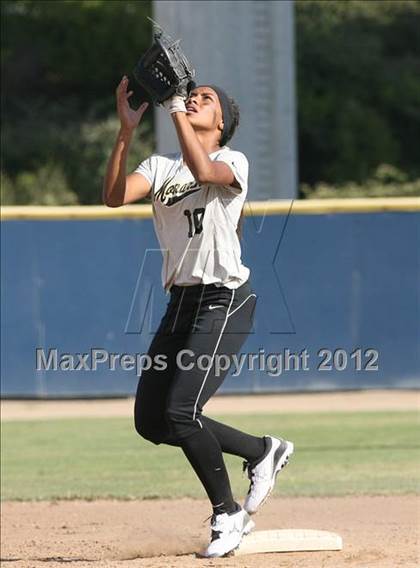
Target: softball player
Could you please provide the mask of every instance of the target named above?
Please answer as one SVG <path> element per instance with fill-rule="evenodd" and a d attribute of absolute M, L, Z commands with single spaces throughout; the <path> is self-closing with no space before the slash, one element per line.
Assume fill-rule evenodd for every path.
<path fill-rule="evenodd" d="M 180 447 L 203 485 L 212 505 L 211 540 L 203 556 L 216 557 L 225 555 L 239 546 L 243 536 L 255 526 L 250 515 L 255 513 L 271 492 L 278 473 L 293 452 L 293 443 L 270 436 L 255 437 L 202 415 L 203 407 L 224 381 L 227 370 L 222 371 L 214 364 L 217 357 L 238 353 L 251 329 L 257 297 L 250 284 L 250 271 L 241 261 L 241 250 L 237 230 L 247 192 L 248 162 L 245 155 L 226 146 L 239 123 L 239 108 L 219 87 L 207 85 L 194 88 L 186 102 L 176 95 L 163 104 L 173 119 L 182 151 L 164 155 L 154 154 L 142 162 L 132 174 L 126 176 L 126 159 L 132 135 L 148 105 L 144 103 L 135 111 L 128 105 L 127 78 L 123 78 L 117 89 L 117 106 L 121 127 L 109 162 L 104 185 L 103 200 L 108 206 L 117 207 L 149 196 L 152 202 L 155 228 L 163 254 L 162 283 L 170 297 L 165 314 L 149 348 L 150 359 L 163 354 L 167 364 L 165 369 L 151 367 L 140 377 L 135 404 L 135 426 L 138 434 L 156 444 L 164 443 Z M 243 506 L 234 501 L 222 452 L 242 457 L 250 480 L 250 487 Z M 204 355 L 208 364 L 200 364 Z"/>

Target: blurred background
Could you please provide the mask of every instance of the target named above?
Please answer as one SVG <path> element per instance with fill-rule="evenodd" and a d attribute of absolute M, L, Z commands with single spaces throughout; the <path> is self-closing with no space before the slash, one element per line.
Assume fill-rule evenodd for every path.
<path fill-rule="evenodd" d="M 2 28 L 2 155 L 1 178 L 3 204 L 25 204 L 66 205 L 99 203 L 104 170 L 118 127 L 113 94 L 121 76 L 129 71 L 151 42 L 152 26 L 147 17 L 153 15 L 152 1 L 115 1 L 101 0 L 53 1 L 3 0 L 1 4 Z M 408 0 L 388 1 L 328 1 L 296 0 L 292 5 L 298 161 L 298 197 L 420 196 L 420 166 L 418 147 L 420 136 L 420 2 Z M 155 128 L 156 113 L 148 112 L 130 154 L 129 168 L 134 167 L 157 147 Z M 284 2 L 236 2 L 254 9 L 252 5 L 289 4 Z M 253 63 L 243 62 L 250 77 L 253 73 Z M 186 51 L 193 61 L 197 59 L 195 43 L 194 52 Z M 169 2 L 174 8 L 188 3 Z M 178 30 L 175 20 L 168 31 Z M 183 43 L 188 48 L 188 38 L 182 35 Z M 242 33 L 232 30 L 238 39 Z M 205 30 L 198 28 L 198 38 Z M 195 2 L 203 8 L 207 3 Z"/>
<path fill-rule="evenodd" d="M 252 270 L 252 283 L 260 298 L 254 327 L 243 352 L 310 352 L 312 366 L 273 378 L 264 370 L 244 369 L 240 377 L 228 377 L 221 392 L 251 392 L 418 387 L 420 374 L 419 281 L 420 221 L 420 2 L 409 1 L 305 1 L 283 2 L 211 1 L 17 1 L 2 1 L 2 236 L 2 387 L 4 396 L 132 396 L 137 382 L 136 374 L 99 367 L 94 373 L 35 370 L 35 349 L 56 349 L 65 353 L 88 353 L 94 347 L 117 353 L 146 353 L 167 302 L 160 282 L 161 253 L 155 236 L 150 203 L 112 209 L 99 206 L 104 172 L 119 126 L 115 106 L 115 89 L 123 74 L 129 74 L 152 40 L 151 15 L 183 48 L 195 67 L 198 82 L 218 83 L 235 96 L 241 108 L 241 124 L 231 146 L 246 153 L 251 167 L 242 245 L 243 261 Z M 137 130 L 129 154 L 128 171 L 155 151 L 175 151 L 178 143 L 172 123 L 164 110 L 150 107 Z M 347 356 L 345 368 L 318 369 L 322 349 Z M 379 354 L 379 367 L 374 373 L 367 366 L 370 348 Z M 351 354 L 362 349 L 364 367 L 356 372 Z"/>

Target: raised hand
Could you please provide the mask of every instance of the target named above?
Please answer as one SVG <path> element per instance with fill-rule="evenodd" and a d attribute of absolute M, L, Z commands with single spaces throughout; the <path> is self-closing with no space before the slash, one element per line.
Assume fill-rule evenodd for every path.
<path fill-rule="evenodd" d="M 148 107 L 149 103 L 145 102 L 141 104 L 137 110 L 133 110 L 130 106 L 128 100 L 133 93 L 133 91 L 127 92 L 128 83 L 128 79 L 125 75 L 121 81 L 116 90 L 117 111 L 121 124 L 121 128 L 125 130 L 134 130 L 138 125 L 144 113 Z"/>

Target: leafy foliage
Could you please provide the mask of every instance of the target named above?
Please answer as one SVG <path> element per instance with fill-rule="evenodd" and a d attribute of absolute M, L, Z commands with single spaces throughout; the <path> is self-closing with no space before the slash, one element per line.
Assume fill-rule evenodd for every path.
<path fill-rule="evenodd" d="M 47 105 L 32 115 L 28 113 L 26 119 L 13 124 L 8 123 L 4 128 L 4 134 L 8 141 L 4 151 L 5 161 L 9 166 L 4 173 L 7 180 L 7 191 L 3 190 L 2 203 L 7 204 L 38 204 L 61 205 L 78 203 L 83 204 L 94 204 L 100 202 L 102 190 L 102 184 L 107 162 L 113 146 L 119 126 L 119 121 L 115 113 L 101 119 L 87 116 L 82 119 L 72 121 L 72 115 L 68 116 L 68 107 L 63 108 Z M 154 144 L 151 121 L 146 121 L 141 123 L 131 144 L 127 167 L 128 171 L 132 171 L 141 161 L 152 153 Z M 55 173 L 54 178 L 48 178 L 43 175 L 49 170 Z M 59 184 L 54 191 L 51 185 L 53 179 Z M 23 155 L 25 159 L 22 164 Z"/>
<path fill-rule="evenodd" d="M 35 171 L 24 171 L 18 174 L 13 181 L 5 174 L 1 174 L 2 203 L 5 205 L 22 205 L 26 204 L 51 205 L 72 205 L 78 202 L 77 196 L 70 188 L 63 172 L 59 165 L 51 164 L 45 164 Z"/>
<path fill-rule="evenodd" d="M 151 25 L 147 17 L 151 12 L 151 2 L 132 0 L 117 1 L 99 0 L 65 0 L 57 1 L 23 0 L 2 0 L 1 5 L 2 19 L 3 79 L 7 86 L 6 99 L 8 112 L 17 111 L 19 104 L 29 103 L 40 96 L 64 105 L 69 98 L 75 100 L 81 111 L 97 103 L 103 112 L 111 112 L 114 106 L 114 90 L 121 76 L 131 71 L 140 54 L 148 47 L 152 33 Z M 19 99 L 18 106 L 12 103 Z"/>
<path fill-rule="evenodd" d="M 102 182 L 106 166 L 118 129 L 115 107 L 115 89 L 122 75 L 129 73 L 140 55 L 148 46 L 152 31 L 146 16 L 151 12 L 151 1 L 135 1 L 113 2 L 97 0 L 34 1 L 26 0 L 10 1 L 1 2 L 2 20 L 2 72 L 5 86 L 2 109 L 3 127 L 3 203 L 66 204 L 76 203 L 91 204 L 100 202 Z M 152 118 L 146 115 L 131 147 L 128 167 L 132 168 L 153 151 L 154 144 Z M 45 178 L 47 172 L 53 172 L 52 178 Z M 57 185 L 56 189 L 52 188 L 53 179 Z"/>
<path fill-rule="evenodd" d="M 309 198 L 340 198 L 375 197 L 420 197 L 420 178 L 410 182 L 405 174 L 395 167 L 385 164 L 378 167 L 373 176 L 361 184 L 356 182 L 348 182 L 338 185 L 334 185 L 323 182 L 318 183 L 313 186 L 306 184 L 302 184 L 301 191 L 304 197 Z"/>
<path fill-rule="evenodd" d="M 115 109 L 115 88 L 122 75 L 130 72 L 139 56 L 150 44 L 152 29 L 147 16 L 151 14 L 151 0 L 4 0 L 0 3 L 2 28 L 2 173 L 4 203 L 99 203 L 101 196 L 101 186 L 106 164 L 118 127 Z M 324 194 L 416 194 L 420 168 L 417 149 L 420 136 L 420 3 L 412 0 L 389 1 L 385 0 L 296 0 L 297 75 L 299 158 L 302 197 Z M 131 169 L 154 149 L 152 113 L 148 110 L 130 152 Z M 375 176 L 383 163 L 407 174 L 405 181 L 394 180 L 392 184 L 382 184 Z"/>
<path fill-rule="evenodd" d="M 420 3 L 406 0 L 392 1 L 328 1 L 296 0 L 297 65 L 300 171 L 301 181 L 312 184 L 322 181 L 332 184 L 354 181 L 360 183 L 369 178 L 380 164 L 387 163 L 407 172 L 412 179 L 420 176 L 420 168 L 417 156 L 420 137 Z"/>

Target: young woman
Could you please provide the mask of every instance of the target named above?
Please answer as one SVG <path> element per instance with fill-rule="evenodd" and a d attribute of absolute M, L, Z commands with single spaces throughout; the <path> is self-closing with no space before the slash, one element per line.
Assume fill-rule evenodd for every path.
<path fill-rule="evenodd" d="M 117 108 L 121 126 L 108 166 L 103 191 L 103 202 L 110 207 L 119 207 L 150 195 L 153 204 L 154 224 L 163 254 L 162 282 L 171 299 L 148 351 L 151 359 L 162 353 L 167 364 L 165 370 L 151 369 L 143 372 L 138 385 L 135 406 L 135 426 L 138 434 L 156 444 L 164 443 L 180 447 L 203 485 L 212 505 L 211 540 L 204 554 L 207 558 L 227 555 L 239 545 L 243 536 L 255 526 L 250 517 L 268 497 L 274 485 L 277 474 L 293 452 L 293 443 L 267 435 L 260 437 L 249 435 L 202 415 L 203 406 L 222 384 L 227 372 L 214 363 L 220 355 L 231 356 L 239 351 L 252 327 L 256 298 L 249 281 L 250 270 L 241 263 L 241 250 L 237 229 L 247 192 L 248 162 L 245 155 L 226 146 L 239 123 L 239 109 L 220 87 L 206 85 L 194 88 L 186 101 L 176 95 L 163 104 L 172 117 L 182 152 L 163 155 L 153 155 L 143 161 L 133 173 L 126 175 L 126 159 L 132 135 L 148 105 L 144 103 L 135 111 L 128 105 L 127 78 L 123 78 L 117 89 Z M 243 457 L 250 481 L 250 487 L 243 506 L 234 501 L 222 452 Z"/>

